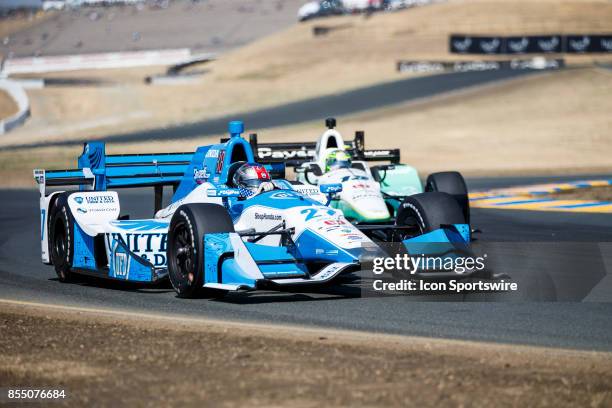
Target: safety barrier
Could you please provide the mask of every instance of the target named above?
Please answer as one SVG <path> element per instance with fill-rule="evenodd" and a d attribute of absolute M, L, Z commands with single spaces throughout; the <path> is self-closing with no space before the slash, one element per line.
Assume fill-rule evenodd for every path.
<path fill-rule="evenodd" d="M 535 58 L 521 59 L 515 58 L 507 60 L 498 60 L 500 61 L 488 60 L 454 61 L 415 61 L 401 60 L 396 63 L 397 71 L 404 73 L 431 73 L 454 72 L 487 71 L 504 69 L 517 70 L 551 70 L 565 68 L 565 63 L 564 59 L 550 59 L 542 57 L 533 57 Z"/>
<path fill-rule="evenodd" d="M 10 117 L 0 121 L 0 134 L 4 134 L 14 128 L 23 124 L 30 114 L 30 106 L 28 97 L 22 86 L 10 80 L 0 79 L 0 89 L 8 93 L 15 101 L 18 107 L 18 112 Z"/>
<path fill-rule="evenodd" d="M 466 54 L 530 54 L 535 53 L 539 54 L 560 53 L 580 54 L 591 53 L 612 53 L 612 34 L 561 34 L 508 36 L 451 34 L 449 38 L 449 48 L 451 53 Z"/>
<path fill-rule="evenodd" d="M 125 68 L 155 65 L 170 65 L 184 63 L 192 58 L 191 51 L 186 48 L 180 49 L 122 52 L 89 54 L 58 56 L 23 58 L 6 59 L 3 64 L 2 74 L 6 76 L 15 74 L 52 72 L 61 71 L 91 69 Z"/>

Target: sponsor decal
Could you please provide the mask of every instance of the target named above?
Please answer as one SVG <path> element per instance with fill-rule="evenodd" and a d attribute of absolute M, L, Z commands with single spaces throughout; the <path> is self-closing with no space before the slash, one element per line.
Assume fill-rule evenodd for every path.
<path fill-rule="evenodd" d="M 269 194 L 269 198 L 276 199 L 289 199 L 299 197 L 295 193 L 287 191 L 283 191 L 285 192 L 277 192 L 270 195 Z"/>
<path fill-rule="evenodd" d="M 219 150 L 216 168 L 216 174 L 221 173 L 224 164 L 225 150 L 221 150 L 220 152 Z"/>
<path fill-rule="evenodd" d="M 321 193 L 326 194 L 331 194 L 335 193 L 340 192 L 343 190 L 342 184 L 337 183 L 335 184 L 321 184 L 319 188 L 320 188 Z"/>
<path fill-rule="evenodd" d="M 316 249 L 315 250 L 315 254 L 318 255 L 337 255 L 339 252 L 339 250 L 335 249 L 330 249 L 326 250 L 318 248 Z"/>
<path fill-rule="evenodd" d="M 91 205 L 100 204 L 107 204 L 114 203 L 115 199 L 113 195 L 95 195 L 89 196 L 85 196 L 85 201 L 86 203 Z M 82 203 L 82 198 L 80 197 L 76 197 L 75 200 L 78 204 Z"/>
<path fill-rule="evenodd" d="M 508 46 L 509 51 L 513 52 L 514 53 L 522 53 L 526 51 L 529 44 L 529 40 L 525 37 L 521 37 L 520 39 L 516 40 L 508 39 L 507 48 Z"/>
<path fill-rule="evenodd" d="M 45 240 L 44 239 L 45 230 L 45 226 L 46 222 L 45 223 L 46 215 L 46 211 L 45 209 L 41 209 L 41 241 Z"/>
<path fill-rule="evenodd" d="M 556 36 L 546 40 L 542 39 L 538 40 L 537 43 L 541 50 L 545 52 L 552 52 L 556 51 L 560 44 L 560 43 L 559 37 L 556 37 Z"/>
<path fill-rule="evenodd" d="M 367 184 L 361 183 L 357 184 L 354 184 L 352 187 L 352 188 L 357 189 L 367 189 L 371 187 Z"/>
<path fill-rule="evenodd" d="M 254 215 L 255 220 L 266 220 L 277 221 L 282 220 L 282 216 L 278 214 L 274 214 L 258 213 L 256 212 Z"/>
<path fill-rule="evenodd" d="M 273 150 L 268 147 L 258 147 L 257 152 L 257 156 L 261 159 L 271 158 L 272 159 L 280 159 L 287 160 L 285 159 L 304 158 L 313 158 L 315 155 L 315 151 L 306 149 L 304 146 L 299 149 L 289 150 Z"/>
<path fill-rule="evenodd" d="M 327 220 L 323 221 L 324 224 L 330 226 L 338 226 L 347 225 L 347 222 L 346 222 L 341 219 L 337 219 L 333 220 Z"/>
<path fill-rule="evenodd" d="M 543 70 L 546 69 L 561 69 L 564 65 L 564 60 L 551 59 L 547 59 L 539 57 L 538 58 L 528 59 L 527 60 L 515 59 L 511 60 L 510 64 L 510 68 L 518 70 L 523 69 Z"/>
<path fill-rule="evenodd" d="M 470 48 L 472 44 L 472 40 L 470 37 L 466 37 L 462 40 L 456 40 L 452 41 L 453 48 L 459 52 L 467 52 Z"/>
<path fill-rule="evenodd" d="M 44 170 L 36 169 L 38 170 L 34 170 L 34 175 L 35 179 L 38 184 L 45 184 L 45 170 Z"/>
<path fill-rule="evenodd" d="M 83 198 L 79 196 L 75 196 L 74 199 L 74 201 L 78 203 L 78 204 L 82 204 L 83 202 Z"/>
<path fill-rule="evenodd" d="M 588 48 L 590 44 L 590 38 L 586 36 L 584 36 L 580 39 L 571 39 L 569 40 L 569 44 L 573 51 L 578 52 L 585 52 Z"/>
<path fill-rule="evenodd" d="M 323 280 L 327 279 L 335 274 L 340 270 L 346 266 L 346 264 L 335 263 L 330 265 L 323 269 L 320 273 L 316 275 L 316 279 Z"/>
<path fill-rule="evenodd" d="M 217 149 L 209 149 L 206 154 L 205 157 L 208 158 L 218 158 L 219 152 L 219 150 Z"/>
<path fill-rule="evenodd" d="M 312 195 L 316 195 L 320 194 L 320 191 L 318 189 L 314 188 L 296 188 L 297 191 L 304 195 L 310 196 Z"/>
<path fill-rule="evenodd" d="M 362 236 L 354 233 L 350 233 L 348 234 L 341 234 L 342 237 L 349 240 L 350 241 L 360 241 L 364 238 Z"/>
<path fill-rule="evenodd" d="M 372 157 L 383 157 L 392 155 L 392 152 L 389 150 L 369 150 L 364 152 L 365 156 L 369 158 Z"/>
<path fill-rule="evenodd" d="M 374 199 L 382 199 L 382 196 L 376 191 L 372 190 L 368 190 L 364 191 L 362 190 L 360 191 L 355 193 L 351 195 L 351 198 L 356 201 L 358 200 L 369 199 L 369 200 Z"/>
<path fill-rule="evenodd" d="M 600 44 L 602 48 L 603 49 L 607 51 L 612 51 L 612 39 L 606 39 L 602 38 L 601 40 L 600 38 Z"/>
<path fill-rule="evenodd" d="M 440 72 L 446 69 L 443 63 L 438 62 L 418 61 L 413 62 L 405 61 L 399 61 L 396 69 L 400 72 L 417 73 Z"/>
<path fill-rule="evenodd" d="M 115 221 L 111 222 L 111 226 L 112 225 L 126 231 L 140 231 L 163 230 L 167 230 L 168 226 L 168 223 L 161 222 L 154 220 L 122 220 L 120 221 Z"/>
<path fill-rule="evenodd" d="M 202 184 L 206 182 L 210 176 L 210 174 L 207 168 L 204 164 L 202 170 L 194 169 L 193 180 L 198 184 Z"/>
<path fill-rule="evenodd" d="M 158 233 L 149 232 L 145 233 L 106 233 L 109 247 L 112 247 L 112 241 L 120 241 L 132 252 L 157 267 L 161 267 L 166 265 L 167 233 Z"/>
<path fill-rule="evenodd" d="M 496 70 L 501 68 L 500 63 L 495 61 L 471 61 L 469 62 L 457 62 L 453 64 L 453 70 L 459 72 L 477 71 L 481 71 Z"/>
<path fill-rule="evenodd" d="M 208 189 L 207 192 L 207 196 L 212 197 L 237 197 L 244 196 L 244 192 L 242 188 L 220 188 L 218 189 Z M 246 190 L 249 191 L 251 190 Z"/>
<path fill-rule="evenodd" d="M 84 214 L 88 212 L 86 208 L 80 207 L 78 209 L 77 207 L 77 212 Z"/>
<path fill-rule="evenodd" d="M 128 274 L 129 268 L 129 258 L 127 254 L 122 252 L 116 252 L 114 258 L 114 273 L 115 277 L 122 277 L 126 278 Z"/>
<path fill-rule="evenodd" d="M 496 38 L 494 38 L 489 41 L 483 40 L 481 40 L 480 44 L 480 48 L 486 53 L 495 53 L 499 50 L 501 43 L 500 39 Z"/>

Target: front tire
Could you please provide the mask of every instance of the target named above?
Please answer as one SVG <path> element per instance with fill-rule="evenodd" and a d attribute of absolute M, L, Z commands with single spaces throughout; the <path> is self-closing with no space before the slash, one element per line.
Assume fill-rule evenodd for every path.
<path fill-rule="evenodd" d="M 226 209 L 220 205 L 208 203 L 182 205 L 177 209 L 172 218 L 169 227 L 167 248 L 168 270 L 169 279 L 178 296 L 184 298 L 192 298 L 201 295 L 205 292 L 203 288 L 205 259 L 203 238 L 206 233 L 234 232 L 233 223 Z M 214 293 L 209 290 L 210 294 L 220 295 L 219 290 Z"/>
<path fill-rule="evenodd" d="M 425 188 L 425 192 L 440 192 L 449 194 L 456 200 L 464 215 L 465 221 L 468 225 L 470 221 L 470 212 L 467 186 L 463 177 L 459 172 L 453 171 L 443 172 L 433 173 L 429 175 L 426 181 Z"/>
<path fill-rule="evenodd" d="M 405 235 L 402 239 L 423 234 L 439 229 L 441 225 L 456 224 L 465 224 L 465 219 L 463 213 L 455 199 L 450 195 L 446 193 L 436 192 L 427 192 L 406 197 L 406 198 L 398 210 L 398 215 L 396 218 L 396 225 L 404 227 Z"/>
<path fill-rule="evenodd" d="M 68 195 L 63 193 L 57 199 L 51 211 L 49 227 L 49 241 L 51 260 L 60 282 L 69 282 L 73 280 L 74 275 L 72 271 L 72 266 L 74 251 L 74 238 L 73 234 L 74 228 L 74 221 L 67 202 Z"/>

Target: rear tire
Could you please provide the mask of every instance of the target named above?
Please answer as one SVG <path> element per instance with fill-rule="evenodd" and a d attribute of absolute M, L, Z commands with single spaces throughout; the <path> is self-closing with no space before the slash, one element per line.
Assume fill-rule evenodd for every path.
<path fill-rule="evenodd" d="M 463 213 L 455 199 L 450 195 L 446 193 L 436 192 L 428 192 L 408 196 L 398 210 L 398 215 L 396 218 L 396 225 L 412 227 L 406 231 L 406 235 L 416 236 L 439 229 L 441 225 L 450 224 L 465 224 L 465 219 Z"/>
<path fill-rule="evenodd" d="M 204 290 L 203 286 L 205 266 L 203 236 L 207 233 L 234 232 L 234 225 L 226 209 L 220 205 L 207 203 L 181 205 L 176 211 L 171 220 L 168 233 L 167 260 L 169 279 L 178 296 L 184 298 L 193 298 L 206 293 L 219 296 L 227 291 L 211 290 Z"/>
<path fill-rule="evenodd" d="M 468 225 L 470 221 L 470 215 L 468 191 L 464 178 L 459 172 L 453 171 L 443 172 L 433 173 L 428 176 L 425 186 L 425 192 L 440 192 L 449 194 L 456 200 L 464 215 L 465 221 Z"/>
<path fill-rule="evenodd" d="M 51 211 L 49 226 L 49 244 L 51 259 L 60 282 L 69 282 L 73 280 L 74 275 L 72 271 L 72 266 L 74 251 L 74 238 L 73 234 L 74 228 L 74 221 L 67 202 L 68 194 L 62 193 L 57 199 Z"/>

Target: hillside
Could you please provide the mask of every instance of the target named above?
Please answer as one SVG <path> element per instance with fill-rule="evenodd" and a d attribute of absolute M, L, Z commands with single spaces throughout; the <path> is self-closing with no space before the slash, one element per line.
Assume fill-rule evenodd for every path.
<path fill-rule="evenodd" d="M 548 1 L 500 0 L 462 1 L 458 0 L 394 13 L 379 13 L 368 18 L 364 16 L 347 16 L 323 19 L 296 25 L 224 55 L 218 61 L 197 69 L 210 70 L 188 85 L 149 86 L 134 78 L 152 73 L 150 68 L 130 73 L 130 80 L 125 81 L 115 70 L 64 73 L 49 76 L 74 77 L 95 77 L 110 81 L 111 85 L 96 87 L 64 87 L 30 91 L 32 102 L 32 117 L 24 127 L 4 137 L 0 145 L 48 140 L 65 140 L 85 137 L 94 138 L 111 133 L 126 132 L 196 121 L 218 116 L 262 108 L 402 78 L 407 75 L 394 71 L 397 59 L 450 58 L 447 49 L 449 32 L 480 33 L 496 32 L 500 34 L 519 33 L 595 32 L 609 30 L 612 19 L 612 3 L 605 1 L 552 0 Z M 313 37 L 312 30 L 315 25 L 338 28 L 325 36 Z M 579 62 L 589 62 L 593 57 L 583 56 Z"/>

